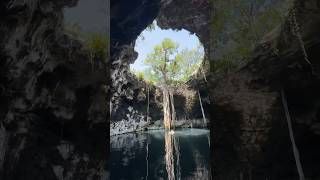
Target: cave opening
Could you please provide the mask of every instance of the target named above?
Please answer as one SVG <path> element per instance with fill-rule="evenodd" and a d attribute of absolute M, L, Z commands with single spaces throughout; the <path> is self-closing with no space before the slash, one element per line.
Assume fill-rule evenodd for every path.
<path fill-rule="evenodd" d="M 148 83 L 158 86 L 162 83 L 160 81 L 162 77 L 161 68 L 166 62 L 167 68 L 167 72 L 170 77 L 170 84 L 177 86 L 185 84 L 192 79 L 198 78 L 199 73 L 204 73 L 202 68 L 205 53 L 204 48 L 198 37 L 194 34 L 184 29 L 179 30 L 169 29 L 163 29 L 158 26 L 156 20 L 151 24 L 140 34 L 135 42 L 134 50 L 138 53 L 137 59 L 130 65 L 130 69 L 133 74 L 136 75 L 139 80 L 143 80 Z M 167 53 L 168 57 L 165 57 L 165 53 Z M 166 47 L 168 50 L 165 52 Z"/>
<path fill-rule="evenodd" d="M 209 69 L 207 57 L 207 45 L 199 36 L 199 32 L 187 26 L 175 24 L 166 26 L 160 18 L 162 14 L 161 11 L 156 17 L 140 29 L 129 45 L 125 46 L 120 56 L 127 60 L 123 63 L 113 62 L 123 69 L 115 71 L 120 75 L 112 77 L 119 77 L 124 74 L 126 79 L 116 95 L 121 94 L 117 100 L 113 103 L 110 133 L 111 151 L 111 179 L 197 179 L 201 178 L 210 179 L 210 167 L 209 163 L 210 149 L 210 138 L 208 111 L 210 103 L 206 86 Z M 120 78 L 113 82 L 121 82 Z M 131 153 L 136 155 L 130 156 Z"/>
<path fill-rule="evenodd" d="M 207 82 L 206 73 L 203 67 L 204 65 L 205 51 L 203 46 L 196 34 L 184 29 L 170 29 L 172 28 L 163 29 L 157 25 L 157 21 L 155 20 L 136 38 L 134 49 L 137 53 L 137 57 L 131 65 L 130 63 L 130 71 L 140 83 L 145 84 L 145 88 L 147 99 L 147 115 L 146 119 L 149 124 L 150 122 L 149 117 L 150 87 L 162 92 L 163 119 L 165 127 L 171 128 L 175 126 L 173 121 L 178 120 L 183 120 L 201 118 L 203 123 L 201 126 L 206 127 L 207 123 L 205 112 L 201 96 L 200 89 L 197 89 L 195 84 L 199 85 L 201 81 Z M 191 112 L 196 101 L 198 101 L 198 110 L 202 114 L 195 115 Z M 184 105 L 183 110 L 179 110 L 178 104 Z M 177 99 L 177 103 L 173 102 Z"/>

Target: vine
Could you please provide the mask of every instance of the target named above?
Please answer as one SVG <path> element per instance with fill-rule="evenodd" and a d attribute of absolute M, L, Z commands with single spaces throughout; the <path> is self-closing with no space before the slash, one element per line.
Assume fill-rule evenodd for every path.
<path fill-rule="evenodd" d="M 291 29 L 292 32 L 294 36 L 296 36 L 298 40 L 304 56 L 305 61 L 310 65 L 312 65 L 309 59 L 308 55 L 306 51 L 305 44 L 302 37 L 301 33 L 301 29 L 296 17 L 296 13 L 297 9 L 296 7 L 293 7 L 290 12 L 289 15 L 289 22 Z"/>

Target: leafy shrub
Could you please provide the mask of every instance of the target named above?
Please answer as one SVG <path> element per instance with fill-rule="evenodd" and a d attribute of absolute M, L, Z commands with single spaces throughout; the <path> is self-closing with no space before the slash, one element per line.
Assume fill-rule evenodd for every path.
<path fill-rule="evenodd" d="M 109 52 L 109 39 L 107 35 L 108 34 L 96 33 L 88 33 L 86 38 L 85 41 L 86 47 L 90 50 L 91 56 L 92 54 L 93 58 L 105 58 L 108 56 Z"/>
<path fill-rule="evenodd" d="M 140 81 L 144 80 L 144 73 L 142 72 L 136 72 L 136 74 L 135 74 L 139 81 L 140 79 Z"/>
<path fill-rule="evenodd" d="M 211 47 L 214 52 L 211 62 L 212 72 L 228 72 L 233 69 L 235 69 L 250 60 L 255 46 L 260 43 L 260 41 L 264 36 L 266 34 L 283 22 L 287 12 L 292 3 L 292 0 L 275 1 L 271 4 L 269 0 L 210 0 L 214 13 L 211 14 L 210 30 L 211 34 Z M 219 68 L 223 68 L 220 71 Z"/>

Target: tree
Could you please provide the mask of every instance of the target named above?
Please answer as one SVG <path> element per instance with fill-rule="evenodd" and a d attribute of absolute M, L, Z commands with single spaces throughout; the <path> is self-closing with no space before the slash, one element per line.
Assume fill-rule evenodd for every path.
<path fill-rule="evenodd" d="M 171 81 L 175 78 L 172 76 L 174 72 L 169 70 L 173 70 L 176 63 L 175 60 L 177 58 L 176 51 L 177 53 L 178 44 L 174 42 L 171 39 L 165 38 L 159 45 L 155 46 L 154 50 L 152 53 L 148 54 L 146 60 L 145 59 L 145 64 L 151 68 L 154 74 L 158 77 L 159 77 L 161 85 L 170 85 L 170 81 Z M 175 55 L 174 59 L 171 58 Z"/>
<path fill-rule="evenodd" d="M 184 49 L 178 52 L 178 44 L 169 39 L 164 39 L 159 45 L 155 46 L 154 51 L 147 55 L 145 62 L 145 64 L 150 67 L 144 70 L 145 80 L 152 82 L 159 85 L 166 86 L 175 86 L 187 82 L 190 76 L 196 72 L 199 68 L 204 57 L 204 53 L 202 48 L 199 44 L 196 48 L 190 50 L 188 49 Z"/>
<path fill-rule="evenodd" d="M 142 72 L 144 75 L 144 80 L 148 83 L 156 85 L 159 81 L 160 83 L 160 79 L 151 68 L 147 68 Z"/>
<path fill-rule="evenodd" d="M 181 57 L 181 61 L 179 62 L 181 67 L 180 68 L 181 73 L 179 79 L 182 82 L 187 82 L 190 76 L 191 76 L 198 71 L 197 70 L 200 68 L 203 58 L 204 60 L 204 54 L 203 50 L 199 44 L 198 47 L 195 48 L 190 50 L 188 49 L 184 49 L 179 53 Z"/>
<path fill-rule="evenodd" d="M 175 119 L 175 110 L 173 97 L 173 93 L 170 89 L 169 86 L 174 78 L 174 76 L 178 71 L 177 57 L 178 58 L 177 54 L 178 44 L 174 42 L 170 39 L 166 38 L 159 45 L 155 46 L 154 51 L 147 56 L 145 62 L 152 70 L 151 72 L 155 74 L 159 79 L 162 86 L 163 96 L 163 103 L 164 121 L 164 125 L 166 129 L 170 129 L 173 127 L 173 123 Z"/>
<path fill-rule="evenodd" d="M 183 83 L 187 81 L 190 75 L 192 75 L 199 68 L 201 63 L 203 59 L 204 53 L 200 46 L 196 48 L 191 50 L 185 49 L 180 52 L 178 50 L 178 44 L 174 42 L 171 39 L 165 38 L 159 45 L 155 46 L 153 52 L 147 55 L 147 57 L 145 60 L 145 64 L 150 67 L 146 69 L 144 73 L 144 78 L 150 82 L 154 82 L 162 87 L 163 95 L 163 101 L 164 123 L 165 128 L 170 129 L 173 127 L 173 123 L 176 117 L 175 112 L 173 90 L 172 92 L 171 87 L 176 85 L 182 82 Z"/>

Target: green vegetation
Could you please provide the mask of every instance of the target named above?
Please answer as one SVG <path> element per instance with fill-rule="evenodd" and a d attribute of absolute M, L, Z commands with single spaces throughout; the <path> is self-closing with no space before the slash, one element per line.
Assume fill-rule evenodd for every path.
<path fill-rule="evenodd" d="M 159 85 L 174 86 L 182 84 L 188 81 L 190 76 L 196 73 L 201 64 L 204 57 L 204 53 L 200 45 L 197 48 L 189 50 L 190 49 L 185 49 L 178 51 L 179 45 L 171 40 L 167 38 L 162 41 L 159 45 L 155 46 L 153 52 L 149 53 L 146 58 L 144 62 L 148 67 L 142 72 L 134 72 L 139 79 L 143 78 L 146 82 Z"/>
<path fill-rule="evenodd" d="M 284 19 L 290 5 L 290 0 L 276 1 L 272 3 L 268 0 L 211 0 L 211 4 L 214 7 L 211 19 L 211 44 L 214 50 L 214 59 L 210 61 L 216 63 L 211 63 L 211 72 L 228 72 L 237 68 L 242 64 L 246 63 L 246 60 L 251 59 L 253 50 L 262 38 L 265 35 L 281 23 Z"/>
<path fill-rule="evenodd" d="M 147 26 L 146 30 L 148 31 L 152 31 L 156 29 L 156 23 L 154 20 L 154 22 Z"/>
<path fill-rule="evenodd" d="M 88 33 L 86 34 L 85 43 L 86 47 L 90 50 L 90 54 L 91 53 L 93 58 L 96 58 L 103 59 L 107 57 L 109 49 L 109 39 L 107 35 L 106 34 L 98 33 Z"/>
<path fill-rule="evenodd" d="M 107 33 L 95 32 L 83 32 L 80 26 L 76 23 L 71 23 L 69 24 L 65 24 L 64 27 L 64 31 L 72 37 L 79 40 L 83 42 L 85 48 L 89 51 L 91 59 L 95 59 L 96 58 L 101 59 L 105 59 L 109 54 L 109 38 Z"/>

